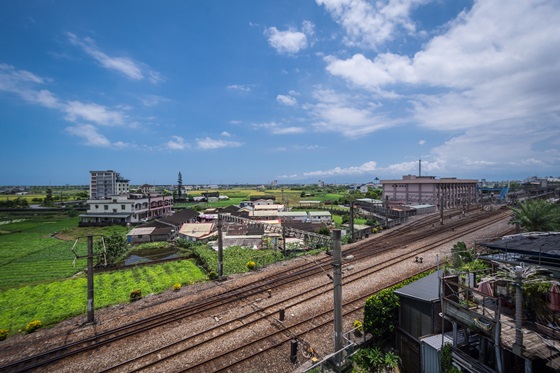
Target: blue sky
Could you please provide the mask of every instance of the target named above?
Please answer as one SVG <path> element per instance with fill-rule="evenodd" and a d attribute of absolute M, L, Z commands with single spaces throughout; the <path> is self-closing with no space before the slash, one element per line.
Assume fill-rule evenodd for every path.
<path fill-rule="evenodd" d="M 427 0 L 159 1 L 79 1 L 1 1 L 0 6 L 0 153 L 2 161 L 0 185 L 87 184 L 90 170 L 116 170 L 133 183 L 174 184 L 180 171 L 185 184 L 285 183 L 364 182 L 418 173 L 418 158 L 422 158 L 422 175 L 498 180 L 519 179 L 534 175 L 560 176 L 560 2 L 554 0 L 468 1 Z"/>

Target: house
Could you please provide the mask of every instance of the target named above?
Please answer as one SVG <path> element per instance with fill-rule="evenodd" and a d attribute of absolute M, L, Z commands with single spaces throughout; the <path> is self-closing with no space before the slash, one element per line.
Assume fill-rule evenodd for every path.
<path fill-rule="evenodd" d="M 398 326 L 396 332 L 396 346 L 406 372 L 413 373 L 424 372 L 421 368 L 421 351 L 422 339 L 427 336 L 440 335 L 441 341 L 442 324 L 440 296 L 439 295 L 439 276 L 441 273 L 435 272 L 412 283 L 394 291 L 399 298 L 399 305 Z M 429 373 L 439 373 L 433 371 Z"/>
<path fill-rule="evenodd" d="M 282 222 L 287 221 L 295 221 L 306 222 L 310 222 L 310 219 L 307 212 L 303 211 L 290 211 L 286 212 L 280 212 L 278 213 L 278 217 Z"/>
<path fill-rule="evenodd" d="M 309 218 L 312 223 L 323 223 L 330 224 L 332 221 L 332 217 L 330 212 L 326 211 L 310 211 L 308 214 Z"/>
<path fill-rule="evenodd" d="M 506 236 L 494 241 L 479 244 L 491 250 L 489 254 L 479 256 L 480 260 L 486 261 L 493 266 L 484 272 L 462 273 L 442 278 L 442 315 L 453 325 L 451 353 L 453 364 L 468 372 L 560 372 L 560 324 L 556 315 L 560 310 L 560 290 L 558 286 L 560 275 L 560 232 L 541 232 Z M 541 290 L 527 291 L 527 286 L 536 283 Z"/>
<path fill-rule="evenodd" d="M 146 223 L 132 229 L 127 235 L 127 243 L 138 243 L 162 241 L 170 241 L 175 239 L 180 228 L 185 223 L 196 223 L 198 216 L 198 212 L 189 209 L 185 209 L 176 212 L 169 216 Z"/>
<path fill-rule="evenodd" d="M 192 241 L 201 241 L 205 242 L 209 241 L 211 237 L 215 236 L 217 233 L 217 229 L 214 223 L 186 223 L 181 226 L 177 237 L 187 240 Z"/>

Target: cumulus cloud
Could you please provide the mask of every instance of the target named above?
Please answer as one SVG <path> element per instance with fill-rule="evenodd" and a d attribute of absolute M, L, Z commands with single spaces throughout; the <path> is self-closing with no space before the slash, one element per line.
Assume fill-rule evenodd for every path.
<path fill-rule="evenodd" d="M 264 33 L 267 38 L 269 45 L 273 47 L 279 54 L 295 54 L 308 47 L 308 35 L 310 36 L 314 34 L 314 24 L 309 21 L 304 21 L 302 28 L 304 31 L 298 31 L 294 29 L 290 29 L 283 31 L 278 30 L 276 27 L 270 27 L 266 29 Z"/>
<path fill-rule="evenodd" d="M 289 95 L 279 95 L 281 94 L 277 95 L 276 100 L 280 103 L 287 106 L 293 106 L 297 105 L 297 99 Z"/>
<path fill-rule="evenodd" d="M 166 143 L 166 147 L 171 150 L 182 150 L 188 148 L 189 146 L 186 142 L 185 144 L 184 138 L 180 136 L 172 136 L 172 140 L 171 140 Z"/>
<path fill-rule="evenodd" d="M 333 19 L 342 26 L 346 34 L 344 41 L 347 45 L 369 48 L 375 48 L 384 43 L 391 40 L 401 33 L 412 34 L 416 33 L 416 27 L 414 23 L 410 18 L 411 10 L 420 4 L 428 2 L 425 0 L 387 0 L 381 1 L 351 0 L 316 0 L 317 4 L 324 6 L 326 10 L 330 13 Z"/>
<path fill-rule="evenodd" d="M 305 172 L 303 175 L 306 177 L 323 177 L 344 176 L 353 175 L 351 176 L 367 174 L 376 171 L 377 165 L 376 161 L 369 161 L 358 166 L 346 167 L 348 168 L 337 167 L 327 170 L 321 171 L 317 171 Z"/>
<path fill-rule="evenodd" d="M 238 147 L 242 145 L 240 142 L 228 141 L 220 139 L 213 139 L 209 137 L 203 138 L 196 138 L 197 147 L 200 149 L 207 150 L 223 148 L 234 147 Z"/>
<path fill-rule="evenodd" d="M 135 61 L 127 57 L 116 57 L 110 56 L 102 51 L 95 43 L 94 40 L 88 37 L 84 38 L 80 38 L 71 32 L 67 33 L 68 39 L 71 44 L 80 48 L 97 62 L 101 66 L 106 69 L 115 71 L 133 80 L 141 80 L 146 79 L 154 83 L 159 82 L 163 80 L 161 74 L 151 69 L 146 65 Z"/>

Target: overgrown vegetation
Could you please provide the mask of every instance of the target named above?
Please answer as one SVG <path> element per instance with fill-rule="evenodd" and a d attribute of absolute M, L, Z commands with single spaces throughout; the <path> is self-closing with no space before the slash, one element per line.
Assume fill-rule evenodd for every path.
<path fill-rule="evenodd" d="M 363 326 L 364 332 L 369 333 L 373 336 L 374 343 L 378 346 L 384 345 L 384 341 L 392 337 L 397 325 L 398 317 L 399 298 L 394 291 L 432 273 L 426 272 L 415 276 L 389 288 L 380 291 L 367 299 L 364 308 L 364 317 Z"/>
<path fill-rule="evenodd" d="M 380 348 L 375 347 L 371 348 L 364 348 L 359 350 L 354 356 L 354 372 L 391 372 L 396 371 L 400 360 L 397 354 L 391 351 L 384 353 Z"/>

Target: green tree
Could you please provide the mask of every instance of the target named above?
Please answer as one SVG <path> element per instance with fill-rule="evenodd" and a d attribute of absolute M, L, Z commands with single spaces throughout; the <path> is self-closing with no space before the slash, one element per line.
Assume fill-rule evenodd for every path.
<path fill-rule="evenodd" d="M 107 266 L 112 266 L 116 264 L 124 255 L 127 251 L 127 242 L 125 237 L 116 233 L 114 233 L 108 237 L 104 237 L 104 241 L 105 245 Z M 103 250 L 103 246 L 101 242 L 97 242 L 97 252 L 99 253 Z M 99 263 L 104 264 L 101 257 L 99 257 Z"/>
<path fill-rule="evenodd" d="M 555 231 L 560 229 L 560 207 L 554 203 L 543 200 L 528 200 L 521 203 L 516 207 L 512 207 L 513 217 L 510 223 L 513 224 L 518 224 L 527 232 Z"/>
<path fill-rule="evenodd" d="M 370 333 L 379 340 L 382 340 L 393 335 L 398 319 L 399 298 L 394 292 L 393 288 L 381 290 L 381 291 L 367 299 L 364 308 L 364 320 L 363 324 L 365 333 Z"/>
<path fill-rule="evenodd" d="M 178 173 L 177 192 L 177 197 L 180 198 L 182 197 L 182 176 L 181 172 Z"/>
<path fill-rule="evenodd" d="M 46 206 L 53 206 L 54 201 L 53 197 L 52 190 L 51 188 L 47 188 L 46 192 L 46 196 L 43 201 L 43 205 Z"/>

